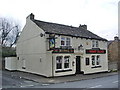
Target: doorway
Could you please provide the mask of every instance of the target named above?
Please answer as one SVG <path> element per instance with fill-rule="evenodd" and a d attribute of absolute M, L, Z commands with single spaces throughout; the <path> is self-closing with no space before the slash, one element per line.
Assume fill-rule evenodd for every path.
<path fill-rule="evenodd" d="M 79 74 L 81 71 L 81 64 L 80 66 L 81 62 L 81 56 L 76 56 L 76 74 Z"/>

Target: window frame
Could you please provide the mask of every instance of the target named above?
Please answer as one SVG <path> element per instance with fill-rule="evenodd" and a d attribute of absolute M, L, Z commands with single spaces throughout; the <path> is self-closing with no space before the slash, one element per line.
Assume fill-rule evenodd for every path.
<path fill-rule="evenodd" d="M 69 69 L 70 67 L 70 56 L 64 56 L 64 69 L 65 69 Z M 65 57 L 68 57 L 68 63 L 65 63 Z M 65 65 L 66 64 L 68 64 L 68 67 L 66 68 Z"/>
<path fill-rule="evenodd" d="M 100 64 L 100 55 L 97 55 L 96 58 L 96 66 L 99 66 Z M 98 61 L 99 64 L 97 64 Z M 99 57 L 99 58 L 98 59 L 98 57 Z"/>
<path fill-rule="evenodd" d="M 100 66 L 100 59 L 100 55 L 93 55 L 92 54 L 91 59 L 92 66 L 96 66 Z M 94 58 L 94 65 L 93 64 L 93 56 Z M 97 64 L 98 62 L 99 64 Z M 98 57 L 99 57 L 99 58 L 98 59 Z"/>
<path fill-rule="evenodd" d="M 65 37 L 61 36 L 60 42 L 61 46 L 71 46 L 71 38 L 69 37 Z M 64 45 L 62 45 L 62 44 L 62 39 L 64 42 Z M 67 43 L 68 41 L 70 45 L 67 45 Z M 70 41 L 67 40 L 68 38 L 69 40 Z M 64 37 L 64 40 L 63 39 Z"/>
<path fill-rule="evenodd" d="M 99 46 L 99 41 L 97 40 L 92 40 L 92 48 L 98 48 Z"/>
<path fill-rule="evenodd" d="M 92 66 L 93 66 L 97 65 L 95 63 L 95 55 L 92 55 L 91 58 L 92 62 Z M 94 60 L 93 58 L 94 56 Z M 94 61 L 94 62 L 93 63 L 93 61 Z"/>
<path fill-rule="evenodd" d="M 62 64 L 63 60 L 63 56 L 56 56 L 56 65 L 56 70 L 62 70 Z M 59 64 L 61 64 L 61 68 L 57 68 L 58 67 L 57 64 L 58 65 L 57 61 L 57 57 L 62 57 L 61 59 L 61 63 Z"/>
<path fill-rule="evenodd" d="M 66 46 L 72 46 L 71 45 L 71 39 L 68 37 L 66 37 Z M 68 44 L 69 45 L 67 45 L 67 44 Z"/>
<path fill-rule="evenodd" d="M 90 65 L 90 59 L 91 58 L 87 57 L 85 59 L 85 65 L 88 66 Z"/>
<path fill-rule="evenodd" d="M 67 46 L 66 45 L 66 41 L 65 37 L 63 37 L 61 37 L 61 42 L 60 40 L 61 46 Z M 62 40 L 64 41 L 64 44 L 65 45 L 62 45 Z M 64 39 L 64 40 L 62 39 L 65 38 Z"/>

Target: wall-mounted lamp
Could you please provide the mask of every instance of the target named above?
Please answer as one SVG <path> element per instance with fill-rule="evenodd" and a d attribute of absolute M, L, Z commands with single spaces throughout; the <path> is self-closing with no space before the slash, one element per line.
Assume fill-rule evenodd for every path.
<path fill-rule="evenodd" d="M 83 45 L 81 43 L 78 47 L 78 50 L 83 50 Z"/>
<path fill-rule="evenodd" d="M 43 37 L 45 35 L 41 33 L 40 32 L 40 36 Z"/>

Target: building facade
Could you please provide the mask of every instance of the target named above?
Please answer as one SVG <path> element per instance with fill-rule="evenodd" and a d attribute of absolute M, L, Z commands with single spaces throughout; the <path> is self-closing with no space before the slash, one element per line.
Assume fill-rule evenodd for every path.
<path fill-rule="evenodd" d="M 120 47 L 120 41 L 118 37 L 116 36 L 115 35 L 114 40 L 112 40 L 108 41 L 108 69 L 110 70 L 114 70 L 118 69 L 119 53 Z"/>
<path fill-rule="evenodd" d="M 80 25 L 79 27 L 75 27 L 64 25 L 54 23 L 46 22 L 34 19 L 34 15 L 30 14 L 26 19 L 26 24 L 23 30 L 17 43 L 17 70 L 33 73 L 45 76 L 47 77 L 60 76 L 75 74 L 84 73 L 82 74 L 86 74 L 109 71 L 108 70 L 108 66 L 107 47 L 107 40 L 98 36 L 87 30 L 87 26 L 85 25 Z"/>

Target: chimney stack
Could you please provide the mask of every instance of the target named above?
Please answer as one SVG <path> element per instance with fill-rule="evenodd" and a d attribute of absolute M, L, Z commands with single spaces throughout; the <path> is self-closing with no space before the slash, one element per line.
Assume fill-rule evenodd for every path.
<path fill-rule="evenodd" d="M 114 38 L 115 41 L 118 41 L 119 39 L 116 35 Z"/>
<path fill-rule="evenodd" d="M 27 18 L 32 19 L 30 20 L 34 20 L 34 14 L 32 12 Z"/>
<path fill-rule="evenodd" d="M 85 25 L 81 25 L 81 23 L 79 27 L 87 30 L 87 25 L 83 24 Z"/>

